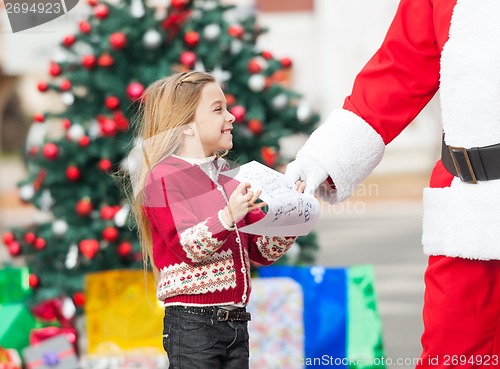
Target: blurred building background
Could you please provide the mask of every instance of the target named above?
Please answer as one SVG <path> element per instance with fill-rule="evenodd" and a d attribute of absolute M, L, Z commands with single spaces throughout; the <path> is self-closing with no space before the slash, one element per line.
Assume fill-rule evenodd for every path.
<path fill-rule="evenodd" d="M 436 97 L 408 128 L 388 146 L 384 160 L 353 198 L 335 208 L 326 207 L 318 226 L 321 249 L 317 260 L 324 265 L 343 265 L 361 263 L 375 264 L 380 308 L 384 324 L 384 338 L 388 357 L 413 359 L 419 356 L 421 327 L 420 314 L 423 297 L 422 282 L 425 260 L 420 247 L 421 191 L 426 185 L 434 162 L 438 159 L 440 147 L 440 123 L 439 104 Z M 289 82 L 294 89 L 301 92 L 314 109 L 320 112 L 323 121 L 332 109 L 340 107 L 348 94 L 356 74 L 380 44 L 395 12 L 398 0 L 226 0 L 239 6 L 238 12 L 256 12 L 261 24 L 270 30 L 260 38 L 261 49 L 271 49 L 275 55 L 292 59 L 294 67 Z M 57 58 L 53 51 L 58 42 L 75 28 L 78 22 L 89 10 L 82 0 L 77 7 L 65 16 L 33 29 L 15 34 L 11 32 L 6 13 L 0 2 L 0 232 L 13 225 L 29 222 L 32 211 L 17 200 L 15 183 L 23 177 L 23 148 L 34 113 L 45 109 L 50 97 L 39 93 L 35 85 L 47 75 L 49 59 Z M 0 261 L 6 260 L 7 254 L 4 248 L 0 248 Z M 301 142 L 290 143 L 289 150 L 296 151 Z M 393 367 L 404 368 L 414 366 L 407 362 Z M 50 101 L 56 109 L 60 101 Z M 160 6 L 165 1 L 155 0 Z"/>

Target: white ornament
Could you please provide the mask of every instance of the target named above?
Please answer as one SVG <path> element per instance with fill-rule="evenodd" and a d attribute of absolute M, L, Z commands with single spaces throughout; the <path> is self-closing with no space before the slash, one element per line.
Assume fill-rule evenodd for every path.
<path fill-rule="evenodd" d="M 61 311 L 64 317 L 69 320 L 70 319 L 74 317 L 76 312 L 76 308 L 71 298 L 67 297 L 63 299 Z"/>
<path fill-rule="evenodd" d="M 217 5 L 218 4 L 214 1 L 204 0 L 200 5 L 201 8 L 206 11 L 210 11 L 216 9 Z"/>
<path fill-rule="evenodd" d="M 205 67 L 202 61 L 198 60 L 195 63 L 194 71 L 195 69 L 195 71 L 204 72 L 206 71 Z"/>
<path fill-rule="evenodd" d="M 48 213 L 55 202 L 52 196 L 51 195 L 49 190 L 45 189 L 42 193 L 40 199 L 40 207 L 42 211 Z"/>
<path fill-rule="evenodd" d="M 266 81 L 264 76 L 260 74 L 254 74 L 249 78 L 248 83 L 248 87 L 254 92 L 259 92 L 263 91 L 265 87 Z"/>
<path fill-rule="evenodd" d="M 70 247 L 65 260 L 65 265 L 67 269 L 73 269 L 77 264 L 78 260 L 78 256 L 79 250 L 78 252 L 78 247 L 76 244 L 72 244 Z"/>
<path fill-rule="evenodd" d="M 22 186 L 21 186 L 19 191 L 20 197 L 23 201 L 30 201 L 33 197 L 35 192 L 34 189 L 33 184 L 26 184 Z"/>
<path fill-rule="evenodd" d="M 123 227 L 126 223 L 130 209 L 130 205 L 126 204 L 115 214 L 114 218 L 114 222 L 117 227 Z"/>
<path fill-rule="evenodd" d="M 277 110 L 279 110 L 284 109 L 288 102 L 288 97 L 283 93 L 281 93 L 273 98 L 272 102 L 272 106 Z"/>
<path fill-rule="evenodd" d="M 232 75 L 231 72 L 227 71 L 228 70 L 223 70 L 220 66 L 216 66 L 212 72 L 211 74 L 213 75 L 216 80 L 218 84 L 222 84 L 231 79 Z"/>
<path fill-rule="evenodd" d="M 217 24 L 213 23 L 208 25 L 204 27 L 203 34 L 204 38 L 210 41 L 216 40 L 219 36 L 221 32 L 221 27 Z"/>
<path fill-rule="evenodd" d="M 162 36 L 157 30 L 151 29 L 144 33 L 143 38 L 142 40 L 145 47 L 149 49 L 154 49 L 158 47 L 161 44 L 162 40 Z"/>
<path fill-rule="evenodd" d="M 298 106 L 297 111 L 297 119 L 301 122 L 306 122 L 310 119 L 312 114 L 312 110 L 308 103 L 303 102 Z"/>
<path fill-rule="evenodd" d="M 85 136 L 85 131 L 83 127 L 79 124 L 72 124 L 68 130 L 67 134 L 68 138 L 74 141 L 78 141 L 83 137 Z"/>
<path fill-rule="evenodd" d="M 64 235 L 67 231 L 68 229 L 68 225 L 66 221 L 59 219 L 55 221 L 54 221 L 52 225 L 52 229 L 55 235 L 60 236 Z"/>
<path fill-rule="evenodd" d="M 142 0 L 132 0 L 130 10 L 130 14 L 135 18 L 142 18 L 145 14 L 145 9 Z"/>
<path fill-rule="evenodd" d="M 100 136 L 101 130 L 100 126 L 98 122 L 94 120 L 89 126 L 88 129 L 88 134 L 91 139 L 94 139 Z"/>
<path fill-rule="evenodd" d="M 75 99 L 74 95 L 70 92 L 65 92 L 61 95 L 61 99 L 64 104 L 68 106 L 69 106 L 73 104 Z"/>
<path fill-rule="evenodd" d="M 234 55 L 240 53 L 243 47 L 242 41 L 234 39 L 236 40 L 232 40 L 231 45 L 231 53 Z"/>

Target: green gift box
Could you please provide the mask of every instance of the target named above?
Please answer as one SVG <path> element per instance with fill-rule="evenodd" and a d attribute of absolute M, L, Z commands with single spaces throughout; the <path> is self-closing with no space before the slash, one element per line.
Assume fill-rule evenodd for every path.
<path fill-rule="evenodd" d="M 31 330 L 37 326 L 35 319 L 29 310 L 23 304 L 17 303 L 7 304 L 0 305 L 0 347 L 16 349 L 21 355 L 21 350 L 29 345 L 29 335 Z"/>
<path fill-rule="evenodd" d="M 15 303 L 22 303 L 30 297 L 32 291 L 29 285 L 29 271 L 27 267 L 7 267 L 0 269 L 0 305 Z"/>

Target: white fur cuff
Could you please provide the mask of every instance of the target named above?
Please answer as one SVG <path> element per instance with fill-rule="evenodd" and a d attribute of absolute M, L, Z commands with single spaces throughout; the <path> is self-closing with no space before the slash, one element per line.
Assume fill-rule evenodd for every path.
<path fill-rule="evenodd" d="M 339 202 L 348 198 L 359 184 L 365 179 L 380 162 L 384 153 L 385 145 L 381 137 L 370 125 L 357 115 L 344 109 L 337 109 L 332 112 L 324 124 L 315 130 L 296 157 L 309 157 L 318 162 L 328 173 L 334 182 L 338 191 L 332 191 L 331 196 L 335 196 L 334 202 Z"/>

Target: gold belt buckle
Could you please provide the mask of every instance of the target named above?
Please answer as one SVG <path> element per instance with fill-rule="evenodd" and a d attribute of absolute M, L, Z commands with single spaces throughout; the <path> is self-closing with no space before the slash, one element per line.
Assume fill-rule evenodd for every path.
<path fill-rule="evenodd" d="M 459 178 L 464 182 L 472 184 L 477 184 L 477 179 L 475 174 L 469 157 L 466 149 L 462 147 L 458 147 L 448 146 L 449 150 L 454 166 Z M 462 153 L 470 175 L 467 178 L 464 174 L 455 156 L 458 153 Z"/>

